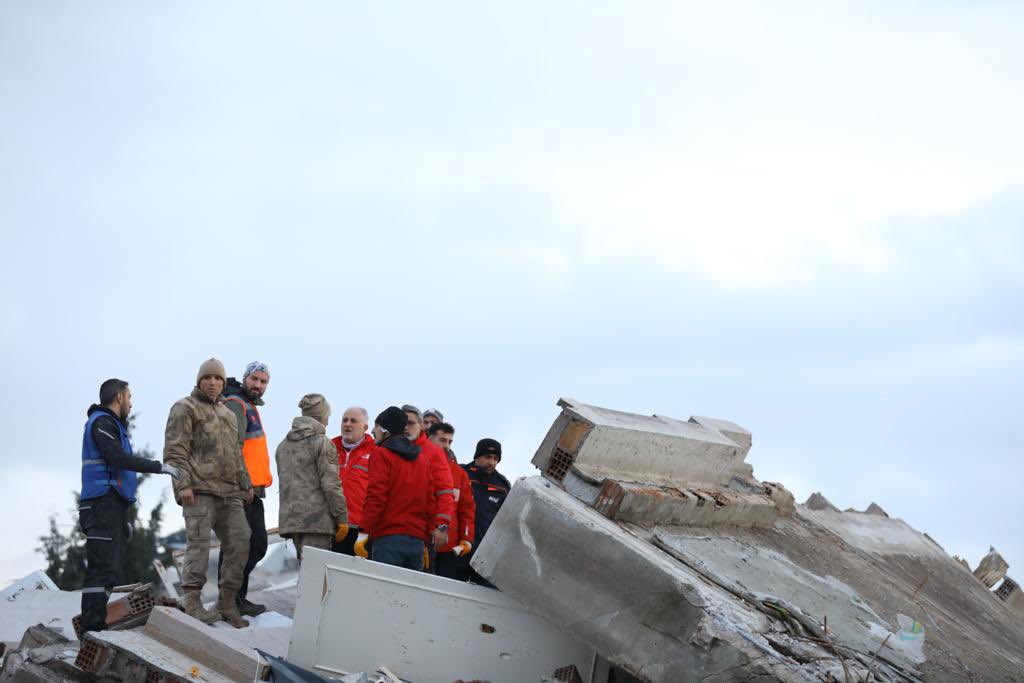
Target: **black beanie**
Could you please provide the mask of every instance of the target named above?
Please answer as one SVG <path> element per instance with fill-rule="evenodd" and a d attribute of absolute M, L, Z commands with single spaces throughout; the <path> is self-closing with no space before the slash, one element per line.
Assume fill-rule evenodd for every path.
<path fill-rule="evenodd" d="M 500 463 L 501 458 L 501 444 L 497 440 L 489 438 L 485 438 L 478 441 L 473 459 L 483 455 L 495 455 Z"/>
<path fill-rule="evenodd" d="M 404 434 L 408 421 L 408 417 L 402 409 L 396 406 L 390 406 L 378 415 L 375 420 L 375 423 L 381 426 L 386 431 L 392 434 Z"/>

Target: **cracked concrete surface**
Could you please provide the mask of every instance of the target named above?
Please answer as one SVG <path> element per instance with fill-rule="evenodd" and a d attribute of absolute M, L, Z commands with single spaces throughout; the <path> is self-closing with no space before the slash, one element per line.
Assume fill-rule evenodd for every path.
<path fill-rule="evenodd" d="M 818 493 L 804 506 L 794 506 L 786 489 L 760 483 L 736 456 L 750 448 L 750 433 L 727 421 L 699 418 L 686 427 L 672 418 L 634 416 L 562 400 L 563 410 L 533 460 L 546 476 L 519 479 L 473 559 L 473 567 L 499 587 L 640 680 L 657 683 L 691 680 L 724 681 L 1024 681 L 1024 621 L 1013 606 L 1003 603 L 930 538 L 872 504 L 866 512 L 840 512 Z M 706 486 L 721 486 L 748 493 L 766 492 L 778 509 L 768 523 L 737 525 L 725 515 L 714 517 L 694 505 L 692 517 L 682 506 L 642 501 L 620 515 L 629 493 L 669 495 L 693 483 L 697 473 L 707 474 Z M 715 432 L 707 440 L 691 428 Z M 711 495 L 714 505 L 729 504 Z M 725 447 L 731 438 L 738 451 Z"/>

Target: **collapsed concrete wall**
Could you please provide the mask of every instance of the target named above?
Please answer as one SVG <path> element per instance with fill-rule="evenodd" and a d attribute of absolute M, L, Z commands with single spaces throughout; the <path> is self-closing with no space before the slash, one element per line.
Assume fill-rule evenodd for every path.
<path fill-rule="evenodd" d="M 990 546 L 990 550 L 982 559 L 979 563 L 978 567 L 974 570 L 974 574 L 986 587 L 991 588 L 1006 576 L 1008 569 L 1008 564 L 994 547 Z"/>
<path fill-rule="evenodd" d="M 606 479 L 673 486 L 694 482 L 726 485 L 734 476 L 746 474 L 743 463 L 750 444 L 749 433 L 732 423 L 701 418 L 683 421 L 661 416 L 643 416 L 591 406 L 568 399 L 561 399 L 558 404 L 564 409 L 538 450 L 533 462 L 548 478 L 561 482 L 571 467 L 588 480 L 599 481 Z M 728 437 L 722 427 L 737 437 L 741 444 Z"/>
<path fill-rule="evenodd" d="M 873 504 L 866 512 L 840 512 L 819 494 L 808 501 L 817 509 L 795 505 L 783 486 L 758 483 L 742 459 L 750 445 L 749 432 L 724 421 L 637 416 L 561 400 L 562 410 L 533 460 L 545 476 L 518 480 L 473 559 L 475 570 L 635 677 L 654 683 L 684 680 L 877 680 L 1024 680 L 1024 622 L 962 569 L 937 543 Z"/>

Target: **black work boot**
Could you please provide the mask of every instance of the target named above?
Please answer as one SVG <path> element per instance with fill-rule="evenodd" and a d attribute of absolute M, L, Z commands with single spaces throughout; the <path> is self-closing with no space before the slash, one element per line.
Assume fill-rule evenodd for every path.
<path fill-rule="evenodd" d="M 244 616 L 250 616 L 254 617 L 265 612 L 266 612 L 266 606 L 261 604 L 254 603 L 245 598 L 239 598 L 237 601 L 240 614 Z"/>

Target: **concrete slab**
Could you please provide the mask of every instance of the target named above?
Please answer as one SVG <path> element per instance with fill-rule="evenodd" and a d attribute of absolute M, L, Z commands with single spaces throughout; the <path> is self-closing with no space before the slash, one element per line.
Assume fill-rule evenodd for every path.
<path fill-rule="evenodd" d="M 814 510 L 801 506 L 798 510 L 797 514 L 831 530 L 845 541 L 866 552 L 879 555 L 901 555 L 930 557 L 945 560 L 949 557 L 933 542 L 898 518 L 855 512 L 839 512 L 826 509 Z"/>
<path fill-rule="evenodd" d="M 72 622 L 74 617 L 79 614 L 81 607 L 81 593 L 68 591 L 36 590 L 32 589 L 13 592 L 4 600 L 0 600 L 0 641 L 10 646 L 16 645 L 30 626 L 41 624 L 53 629 L 72 640 L 76 638 Z"/>
<path fill-rule="evenodd" d="M 209 683 L 237 683 L 254 680 L 227 677 L 214 667 L 209 660 L 186 655 L 146 634 L 141 628 L 127 631 L 117 631 L 89 632 L 84 638 L 77 662 L 78 666 L 102 680 L 125 680 L 129 681 L 164 680 L 169 677 L 173 680 L 202 681 Z"/>
<path fill-rule="evenodd" d="M 644 526 L 667 525 L 770 527 L 777 518 L 777 507 L 769 495 L 740 492 L 711 486 L 666 487 L 620 482 L 607 479 L 592 506 L 610 519 L 639 524 Z"/>
<path fill-rule="evenodd" d="M 771 647 L 758 633 L 769 630 L 768 617 L 733 598 L 646 541 L 603 516 L 544 479 L 537 477 L 518 480 L 472 560 L 475 569 L 510 595 L 525 601 L 550 621 L 641 680 L 662 683 L 685 681 L 732 670 L 736 675 L 775 675 L 781 680 L 812 680 Z"/>
<path fill-rule="evenodd" d="M 288 661 L 327 676 L 375 671 L 384 665 L 405 679 L 423 683 L 449 683 L 454 680 L 483 680 L 499 683 L 534 681 L 567 667 L 575 667 L 583 681 L 590 681 L 598 666 L 594 652 L 507 595 L 490 589 L 312 548 L 304 553 Z"/>
<path fill-rule="evenodd" d="M 250 681 L 254 679 L 260 666 L 258 656 L 253 647 L 241 644 L 230 631 L 212 628 L 176 609 L 167 607 L 155 607 L 143 630 L 147 636 L 175 650 L 184 658 L 233 680 Z"/>
<path fill-rule="evenodd" d="M 13 582 L 0 591 L 0 601 L 9 601 L 18 593 L 28 590 L 41 590 L 58 591 L 60 590 L 45 572 L 41 570 L 37 570 L 16 581 Z"/>
<path fill-rule="evenodd" d="M 782 554 L 750 543 L 728 538 L 686 535 L 660 528 L 654 535 L 655 544 L 664 548 L 674 557 L 736 593 L 747 593 L 756 600 L 771 599 L 791 610 L 797 610 L 823 633 L 826 625 L 837 642 L 862 652 L 879 652 L 883 656 L 909 672 L 925 659 L 900 646 L 902 641 L 898 638 L 884 638 L 888 634 L 900 631 L 876 613 L 872 606 L 852 588 L 834 577 L 817 575 L 797 565 Z"/>
<path fill-rule="evenodd" d="M 608 479 L 666 486 L 677 486 L 695 482 L 725 485 L 735 476 L 744 476 L 750 473 L 743 463 L 747 447 L 732 440 L 705 418 L 705 424 L 660 416 L 644 416 L 591 406 L 567 398 L 558 401 L 563 410 L 539 448 L 532 462 L 550 479 L 560 484 L 571 469 L 595 483 Z"/>

